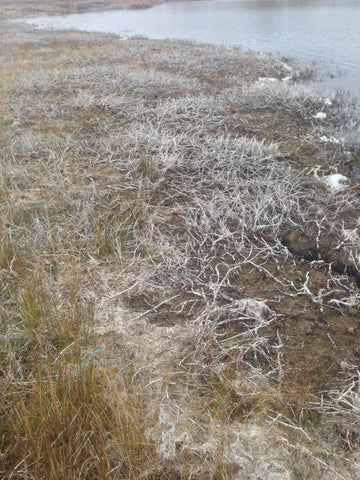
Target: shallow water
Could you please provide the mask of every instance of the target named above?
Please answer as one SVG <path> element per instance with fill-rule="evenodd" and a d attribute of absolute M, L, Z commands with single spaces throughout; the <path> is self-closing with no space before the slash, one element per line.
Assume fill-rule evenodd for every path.
<path fill-rule="evenodd" d="M 270 52 L 314 64 L 322 81 L 323 87 L 334 89 L 341 88 L 360 99 L 360 0 L 216 0 L 209 1 L 163 4 L 143 10 L 95 12 L 72 15 L 28 19 L 29 23 L 41 27 L 61 29 L 74 29 L 109 32 L 130 36 L 142 36 L 161 39 L 180 39 L 224 45 L 241 46 L 245 49 L 252 49 Z"/>

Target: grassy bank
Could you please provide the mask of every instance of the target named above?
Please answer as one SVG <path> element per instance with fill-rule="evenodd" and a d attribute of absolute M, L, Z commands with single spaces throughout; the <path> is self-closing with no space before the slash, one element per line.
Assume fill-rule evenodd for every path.
<path fill-rule="evenodd" d="M 97 11 L 123 9 L 135 9 L 148 8 L 157 4 L 164 3 L 164 1 L 171 2 L 178 0 L 71 0 L 49 0 L 45 4 L 43 0 L 28 0 L 15 2 L 11 0 L 0 0 L 0 15 L 7 17 L 31 16 L 48 14 L 53 15 L 79 13 L 89 11 Z"/>
<path fill-rule="evenodd" d="M 302 86 L 299 81 L 311 73 L 272 56 L 222 48 L 164 41 L 124 40 L 105 34 L 43 32 L 1 21 L 0 188 L 0 389 L 0 478 L 9 479 L 308 479 L 357 478 L 359 474 L 359 281 L 358 211 L 359 123 L 352 108 L 338 95 L 324 95 Z M 349 177 L 342 189 L 334 190 L 327 181 L 336 172 Z"/>

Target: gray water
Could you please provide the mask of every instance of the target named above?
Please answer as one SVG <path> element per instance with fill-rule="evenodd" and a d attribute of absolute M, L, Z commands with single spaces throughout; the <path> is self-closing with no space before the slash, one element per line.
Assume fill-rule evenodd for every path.
<path fill-rule="evenodd" d="M 220 45 L 239 46 L 243 48 L 269 52 L 310 64 L 315 68 L 324 87 L 348 91 L 351 95 L 360 98 L 360 0 L 215 0 L 162 4 L 148 9 L 95 12 L 63 16 L 32 18 L 27 21 L 40 28 L 69 29 L 109 32 L 129 36 L 142 36 L 154 39 L 179 39 Z"/>

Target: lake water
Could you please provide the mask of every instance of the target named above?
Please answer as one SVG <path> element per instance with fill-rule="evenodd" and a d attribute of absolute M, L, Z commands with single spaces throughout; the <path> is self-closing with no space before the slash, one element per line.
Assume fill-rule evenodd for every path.
<path fill-rule="evenodd" d="M 240 46 L 245 49 L 251 49 L 270 52 L 311 64 L 316 68 L 322 85 L 333 89 L 340 88 L 350 92 L 352 96 L 360 97 L 360 0 L 214 0 L 163 4 L 145 10 L 128 10 L 97 12 L 51 17 L 32 18 L 27 21 L 40 28 L 71 29 L 108 32 L 129 36 L 143 36 L 155 39 L 182 39 L 198 42 L 232 46 Z"/>

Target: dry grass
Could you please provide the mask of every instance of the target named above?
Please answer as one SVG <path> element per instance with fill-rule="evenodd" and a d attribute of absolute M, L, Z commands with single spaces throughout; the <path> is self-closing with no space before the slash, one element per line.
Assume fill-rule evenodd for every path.
<path fill-rule="evenodd" d="M 170 479 L 357 478 L 358 474 L 358 316 L 359 298 L 358 185 L 355 177 L 358 160 L 358 119 L 339 97 L 329 101 L 296 83 L 302 73 L 271 56 L 208 46 L 140 40 L 123 41 L 112 35 L 44 32 L 2 22 L 0 133 L 0 297 L 1 387 L 0 410 L 1 477 L 5 479 L 97 478 Z M 354 177 L 347 188 L 335 193 L 327 189 L 322 177 L 337 171 Z M 322 135 L 339 135 L 339 142 L 321 140 Z M 327 112 L 326 121 L 314 118 L 318 111 Z M 282 83 L 291 68 L 293 82 Z M 278 78 L 270 83 L 258 77 Z"/>
<path fill-rule="evenodd" d="M 45 3 L 41 0 L 28 0 L 15 3 L 9 0 L 0 0 L 0 14 L 6 17 L 14 17 L 47 14 L 51 15 L 60 14 L 79 13 L 87 11 L 98 11 L 120 9 L 134 9 L 147 8 L 160 3 L 164 3 L 164 0 L 71 0 L 49 0 Z M 171 2 L 177 0 L 166 0 Z"/>

